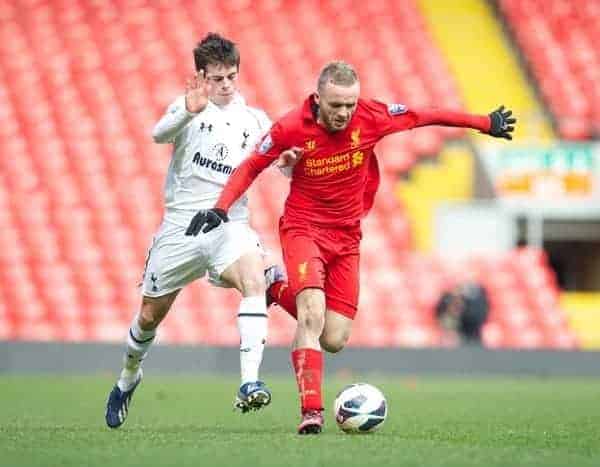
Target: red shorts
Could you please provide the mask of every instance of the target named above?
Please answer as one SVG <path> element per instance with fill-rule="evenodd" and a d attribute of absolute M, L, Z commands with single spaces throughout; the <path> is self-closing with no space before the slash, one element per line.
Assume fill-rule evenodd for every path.
<path fill-rule="evenodd" d="M 356 315 L 359 295 L 359 248 L 361 237 L 360 226 L 348 228 L 329 228 L 297 224 L 282 218 L 280 222 L 280 240 L 290 288 L 295 295 L 307 288 L 319 288 L 325 291 L 327 308 L 351 319 Z"/>

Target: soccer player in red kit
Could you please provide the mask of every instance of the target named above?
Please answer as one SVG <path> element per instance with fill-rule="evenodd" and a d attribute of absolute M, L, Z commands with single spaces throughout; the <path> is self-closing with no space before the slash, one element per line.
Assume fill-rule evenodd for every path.
<path fill-rule="evenodd" d="M 472 128 L 496 137 L 510 139 L 515 119 L 502 107 L 488 115 L 477 115 L 432 109 L 412 109 L 400 104 L 386 104 L 373 100 L 361 99 L 359 80 L 353 67 L 343 62 L 332 62 L 323 69 L 319 77 L 317 92 L 307 98 L 302 106 L 290 112 L 274 124 L 255 152 L 244 161 L 230 177 L 213 209 L 200 211 L 191 222 L 186 233 L 190 235 L 207 232 L 228 221 L 227 210 L 244 193 L 261 171 L 277 159 L 284 148 L 302 148 L 302 156 L 293 168 L 290 191 L 279 225 L 281 245 L 289 283 L 276 282 L 270 291 L 275 300 L 298 320 L 293 344 L 292 359 L 300 394 L 302 419 L 298 430 L 300 434 L 319 433 L 323 426 L 321 385 L 323 369 L 322 350 L 337 352 L 342 349 L 349 337 L 359 298 L 359 250 L 361 235 L 360 220 L 371 207 L 379 180 L 377 160 L 373 152 L 374 145 L 386 135 L 427 125 L 442 125 Z"/>

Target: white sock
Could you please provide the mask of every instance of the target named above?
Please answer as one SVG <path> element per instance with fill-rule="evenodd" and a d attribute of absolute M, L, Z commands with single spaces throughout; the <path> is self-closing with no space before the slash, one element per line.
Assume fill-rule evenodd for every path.
<path fill-rule="evenodd" d="M 268 325 L 266 303 L 265 295 L 260 296 L 246 297 L 241 300 L 238 316 L 238 327 L 240 334 L 241 341 L 240 346 L 240 359 L 241 383 L 254 382 L 258 380 L 259 368 L 262 362 L 263 352 L 267 335 Z"/>
<path fill-rule="evenodd" d="M 141 329 L 138 323 L 138 315 L 136 315 L 129 330 L 126 342 L 126 351 L 123 358 L 123 367 L 117 384 L 122 391 L 126 391 L 130 389 L 137 379 L 141 371 L 141 365 L 147 354 L 149 348 L 152 344 L 156 334 L 156 330 L 145 331 Z"/>

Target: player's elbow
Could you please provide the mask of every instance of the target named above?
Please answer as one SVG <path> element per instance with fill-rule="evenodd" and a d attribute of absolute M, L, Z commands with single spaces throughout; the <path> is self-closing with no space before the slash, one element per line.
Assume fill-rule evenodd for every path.
<path fill-rule="evenodd" d="M 153 130 L 152 135 L 153 141 L 156 143 L 160 144 L 169 142 L 169 139 L 167 134 L 158 126 L 156 126 Z"/>

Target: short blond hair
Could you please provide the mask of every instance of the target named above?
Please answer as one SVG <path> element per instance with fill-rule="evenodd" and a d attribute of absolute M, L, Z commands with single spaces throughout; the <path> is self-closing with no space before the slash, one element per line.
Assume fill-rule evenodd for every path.
<path fill-rule="evenodd" d="M 318 83 L 318 91 L 321 92 L 328 82 L 337 85 L 350 86 L 358 81 L 358 76 L 353 66 L 343 61 L 334 61 L 327 64 L 322 70 L 319 76 Z"/>

